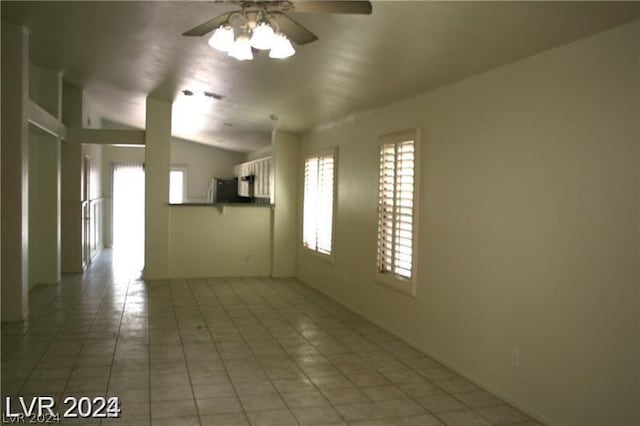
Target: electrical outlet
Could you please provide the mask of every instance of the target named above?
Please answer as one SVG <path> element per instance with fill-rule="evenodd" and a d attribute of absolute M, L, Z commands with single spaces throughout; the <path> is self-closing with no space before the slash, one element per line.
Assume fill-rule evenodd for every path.
<path fill-rule="evenodd" d="M 519 367 L 520 361 L 520 352 L 518 348 L 513 348 L 512 351 L 512 367 L 516 368 Z"/>

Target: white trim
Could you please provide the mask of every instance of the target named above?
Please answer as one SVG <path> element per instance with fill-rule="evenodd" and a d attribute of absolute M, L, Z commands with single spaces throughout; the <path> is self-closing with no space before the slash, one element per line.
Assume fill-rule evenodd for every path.
<path fill-rule="evenodd" d="M 332 241 L 332 249 L 331 254 L 325 254 L 307 247 L 302 244 L 302 251 L 307 255 L 315 258 L 319 260 L 330 264 L 334 264 L 334 260 L 333 239 Z"/>
<path fill-rule="evenodd" d="M 35 102 L 28 100 L 27 109 L 27 121 L 45 132 L 57 138 L 65 140 L 67 136 L 67 128 L 60 120 Z"/>

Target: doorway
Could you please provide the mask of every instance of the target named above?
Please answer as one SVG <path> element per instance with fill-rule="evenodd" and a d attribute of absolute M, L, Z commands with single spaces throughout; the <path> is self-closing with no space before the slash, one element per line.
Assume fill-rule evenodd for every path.
<path fill-rule="evenodd" d="M 145 180 L 144 165 L 140 163 L 114 163 L 112 183 L 112 198 L 113 268 L 124 272 L 141 271 L 144 265 L 145 191 Z"/>
<path fill-rule="evenodd" d="M 90 193 L 91 184 L 90 180 L 91 162 L 90 157 L 85 155 L 82 164 L 82 173 L 81 177 L 82 181 L 82 234 L 82 258 L 83 270 L 87 268 L 91 263 L 92 258 L 91 253 L 91 240 L 90 236 L 91 224 Z"/>

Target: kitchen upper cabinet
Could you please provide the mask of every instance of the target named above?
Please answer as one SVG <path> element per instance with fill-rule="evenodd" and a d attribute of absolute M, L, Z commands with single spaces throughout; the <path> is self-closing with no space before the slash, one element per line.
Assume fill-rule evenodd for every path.
<path fill-rule="evenodd" d="M 270 198 L 271 194 L 272 176 L 271 157 L 267 157 L 261 159 L 239 164 L 234 167 L 234 173 L 238 180 L 238 195 L 245 197 L 266 198 Z"/>

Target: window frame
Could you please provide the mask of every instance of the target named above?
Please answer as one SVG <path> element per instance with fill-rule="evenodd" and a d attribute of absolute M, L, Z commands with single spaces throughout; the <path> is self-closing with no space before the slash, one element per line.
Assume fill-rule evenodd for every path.
<path fill-rule="evenodd" d="M 187 188 L 188 175 L 187 172 L 187 165 L 170 165 L 170 176 L 173 171 L 182 172 L 183 179 L 182 190 L 182 203 L 171 203 L 170 192 L 169 193 L 169 204 L 179 205 L 180 204 L 184 204 L 188 203 Z M 169 178 L 169 191 L 171 187 L 171 182 Z"/>
<path fill-rule="evenodd" d="M 397 144 L 409 141 L 413 141 L 414 149 L 414 157 L 413 170 L 414 174 L 413 191 L 412 224 L 412 229 L 411 278 L 406 278 L 390 272 L 379 272 L 378 267 L 378 250 L 380 230 L 380 194 L 378 188 L 378 194 L 376 198 L 376 255 L 374 265 L 374 280 L 379 283 L 412 297 L 416 297 L 417 292 L 418 270 L 418 255 L 419 216 L 418 212 L 420 203 L 420 144 L 420 128 L 416 128 L 385 134 L 378 137 L 377 151 L 378 155 L 377 181 L 379 189 L 380 181 L 380 151 L 383 145 L 392 144 Z"/>
<path fill-rule="evenodd" d="M 314 151 L 304 157 L 302 164 L 302 212 L 300 244 L 304 253 L 308 255 L 332 264 L 334 263 L 335 253 L 336 218 L 337 202 L 338 157 L 338 148 L 336 146 L 328 148 Z M 304 180 L 306 164 L 309 159 L 318 158 L 331 155 L 333 158 L 333 177 L 332 200 L 331 244 L 331 250 L 329 254 L 323 253 L 308 247 L 304 243 L 304 215 L 305 193 L 305 185 Z"/>

